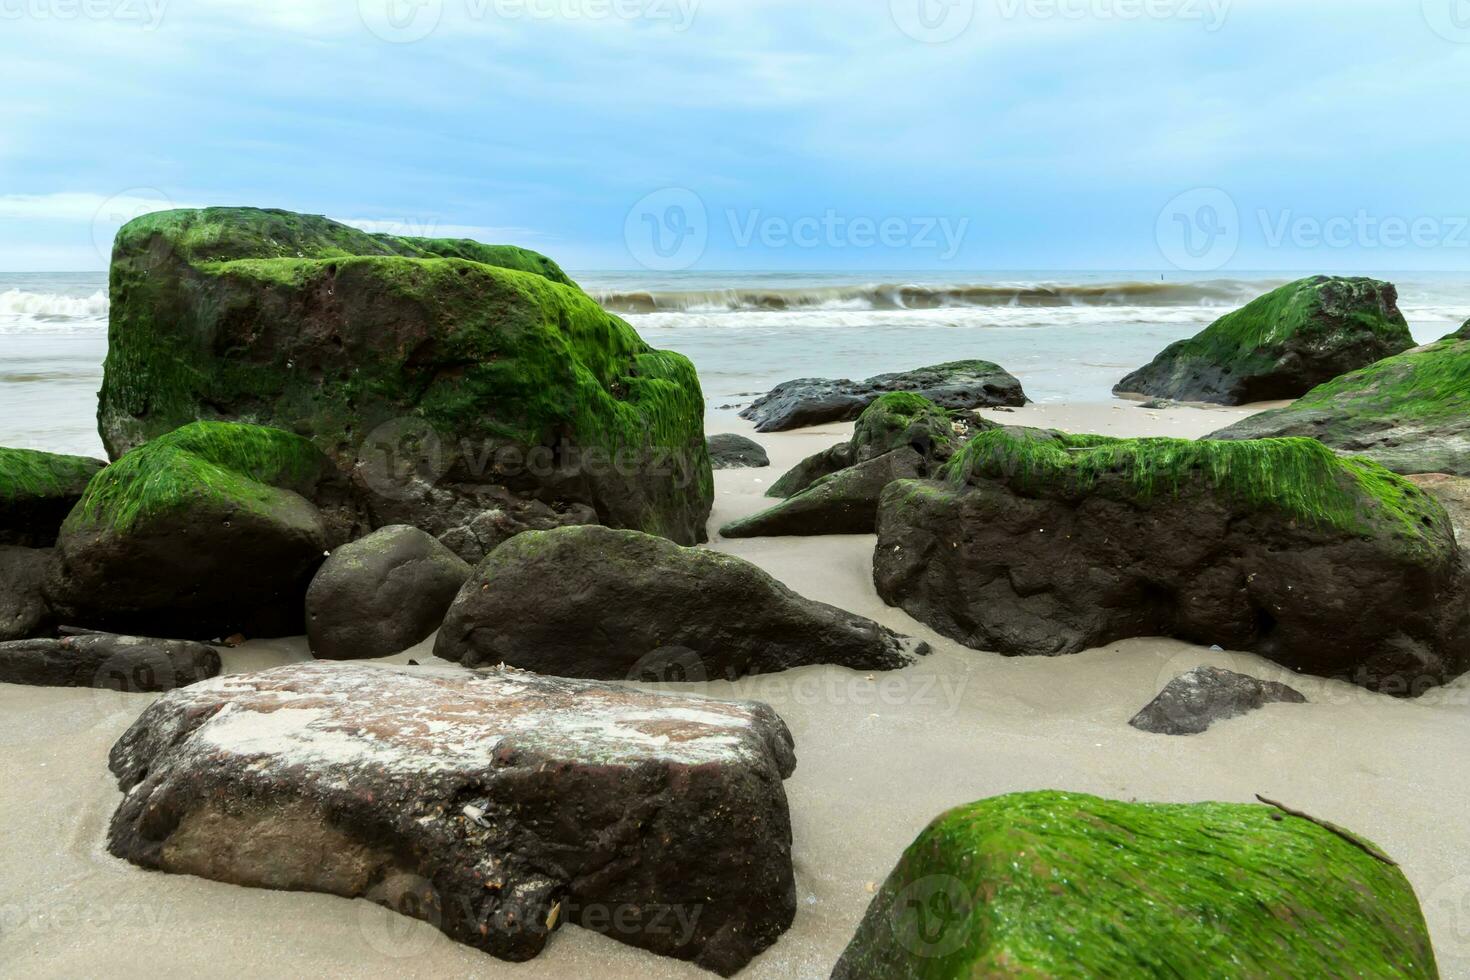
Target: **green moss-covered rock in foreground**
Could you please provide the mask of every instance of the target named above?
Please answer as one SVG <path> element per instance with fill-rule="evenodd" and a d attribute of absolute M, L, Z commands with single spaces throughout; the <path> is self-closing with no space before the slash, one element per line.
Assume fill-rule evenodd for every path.
<path fill-rule="evenodd" d="M 61 523 L 81 496 L 89 481 L 105 464 L 100 461 L 87 458 L 0 447 L 0 546 L 49 547 L 54 543 Z"/>
<path fill-rule="evenodd" d="M 1400 474 L 1440 472 L 1470 477 L 1470 330 L 1470 326 L 1436 343 L 1389 358 L 1320 385 L 1288 407 L 1255 415 L 1212 435 L 1210 439 L 1229 440 L 1309 435 L 1336 450 L 1361 454 Z"/>
<path fill-rule="evenodd" d="M 444 538 L 498 505 L 533 498 L 561 512 L 590 504 L 605 523 L 661 534 L 687 544 L 701 539 L 712 499 L 712 481 L 703 435 L 703 399 L 693 367 L 683 356 L 650 349 L 627 324 L 603 311 L 547 258 L 523 250 L 477 243 L 370 235 L 320 217 L 250 209 L 209 209 L 151 214 L 128 224 L 117 237 L 111 273 L 111 330 L 98 418 L 104 442 L 114 456 L 198 418 L 234 419 L 278 427 L 307 437 L 355 479 L 376 525 L 411 523 Z"/>
<path fill-rule="evenodd" d="M 346 484 L 325 456 L 307 440 L 283 431 L 234 423 L 200 422 L 184 426 L 129 453 L 95 476 L 62 528 L 57 542 L 55 575 L 47 590 L 61 620 L 75 625 L 144 635 L 207 639 L 241 632 L 252 636 L 302 633 L 304 591 L 329 546 L 346 534 L 311 501 L 317 500 L 337 515 Z"/>
<path fill-rule="evenodd" d="M 1470 669 L 1470 587 L 1445 509 L 1431 495 L 1369 460 L 1341 457 L 1309 438 L 1218 443 L 1165 439 L 1122 440 L 1025 429 L 1003 429 L 979 434 L 951 460 L 940 481 L 903 481 L 888 486 L 880 503 L 874 577 L 881 596 L 932 627 L 973 648 L 1013 655 L 1065 656 L 1136 636 L 1163 636 L 1258 653 L 1298 671 L 1339 678 L 1394 695 L 1415 696 Z"/>
<path fill-rule="evenodd" d="M 1408 879 L 1370 843 L 1274 807 L 1223 803 L 1145 804 L 1115 802 L 1081 794 L 1038 792 L 999 797 L 951 810 L 930 825 L 906 851 L 874 901 L 833 974 L 834 980 L 954 980 L 983 977 L 1374 977 L 1433 978 L 1439 976 L 1423 914 Z"/>
<path fill-rule="evenodd" d="M 1195 337 L 1172 345 L 1148 365 L 1120 381 L 1114 392 L 1192 401 L 1239 404 L 1298 397 L 1323 382 L 1415 346 L 1404 317 L 1397 307 L 1397 289 L 1391 284 L 1363 278 L 1335 278 L 1320 276 L 1289 283 L 1222 318 Z"/>

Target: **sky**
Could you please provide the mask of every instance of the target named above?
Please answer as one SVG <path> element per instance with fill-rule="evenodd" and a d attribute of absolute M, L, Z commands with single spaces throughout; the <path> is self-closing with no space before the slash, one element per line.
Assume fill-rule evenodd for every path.
<path fill-rule="evenodd" d="M 0 0 L 0 270 L 102 270 L 115 228 L 137 213 L 173 206 L 250 205 L 325 214 L 376 231 L 512 242 L 546 252 L 572 270 L 1163 270 L 1199 275 L 1249 270 L 1470 270 L 1470 0 L 372 0 Z"/>

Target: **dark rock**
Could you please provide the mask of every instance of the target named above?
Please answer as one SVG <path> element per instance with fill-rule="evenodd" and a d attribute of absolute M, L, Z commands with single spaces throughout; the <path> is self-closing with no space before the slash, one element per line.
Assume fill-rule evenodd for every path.
<path fill-rule="evenodd" d="M 1166 636 L 1257 653 L 1297 671 L 1340 678 L 1389 694 L 1415 696 L 1470 669 L 1470 612 L 1465 573 L 1445 511 L 1431 496 L 1369 461 L 1342 459 L 1312 440 L 1210 443 L 1163 439 L 1121 440 L 1025 430 L 1001 430 L 978 435 L 952 463 L 945 483 L 907 481 L 889 485 L 881 502 L 874 576 L 882 598 L 968 646 L 1013 655 L 1066 655 L 1135 636 Z"/>
<path fill-rule="evenodd" d="M 756 423 L 759 432 L 774 432 L 858 418 L 873 401 L 887 392 L 908 392 L 918 394 L 946 409 L 963 410 L 999 406 L 1024 406 L 1028 401 L 1018 380 L 991 362 L 971 360 L 947 363 L 906 372 L 876 376 L 862 382 L 807 378 L 782 383 L 741 413 L 741 417 Z"/>
<path fill-rule="evenodd" d="M 767 452 L 760 444 L 746 437 L 729 433 L 709 436 L 708 444 L 712 466 L 715 470 L 744 468 L 762 468 L 771 466 Z"/>
<path fill-rule="evenodd" d="M 869 534 L 874 532 L 879 500 L 885 487 L 894 480 L 932 477 L 968 438 L 995 425 L 969 413 L 952 413 L 917 395 L 893 392 L 878 399 L 860 416 L 852 440 L 807 459 L 778 481 L 768 495 L 788 498 L 770 509 L 724 526 L 719 533 L 727 539 L 782 535 Z"/>
<path fill-rule="evenodd" d="M 342 660 L 373 659 L 399 653 L 429 637 L 439 627 L 452 601 L 472 572 L 472 567 L 431 536 L 411 526 L 388 527 L 333 551 L 316 575 L 306 595 L 307 634 L 313 655 L 320 659 Z"/>
<path fill-rule="evenodd" d="M 720 537 L 733 539 L 773 536 L 797 536 L 843 534 L 872 534 L 875 528 L 880 497 L 887 486 L 897 480 L 921 478 L 928 475 L 925 459 L 912 449 L 902 448 L 822 478 L 800 493 L 763 512 L 729 523 L 720 529 Z"/>
<path fill-rule="evenodd" d="M 1431 938 L 1413 887 L 1394 861 L 1348 830 L 1277 807 L 1228 803 L 1161 804 L 1117 802 L 1080 794 L 1038 791 L 995 798 L 953 809 L 932 822 L 905 852 L 881 888 L 832 975 L 834 980 L 916 980 L 920 978 L 1083 977 L 1349 977 L 1384 975 L 1429 980 L 1438 977 Z"/>
<path fill-rule="evenodd" d="M 1196 337 L 1169 346 L 1150 364 L 1119 381 L 1114 392 L 1155 396 L 1181 401 L 1206 402 L 1234 405 L 1298 397 L 1324 382 L 1415 346 L 1398 304 L 1394 285 L 1369 279 L 1318 276 L 1291 283 L 1218 320 Z"/>
<path fill-rule="evenodd" d="M 436 655 L 472 667 L 502 663 L 548 675 L 606 679 L 728 679 L 816 664 L 835 664 L 863 671 L 904 668 L 928 647 L 901 637 L 867 619 L 798 596 L 752 564 L 729 555 L 680 547 L 657 537 L 596 527 L 583 527 L 525 534 L 505 544 L 481 563 L 452 606 L 436 642 Z"/>
<path fill-rule="evenodd" d="M 405 514 L 403 505 L 419 499 L 419 482 L 473 500 L 485 486 L 566 512 L 575 505 L 590 507 L 601 522 L 661 534 L 691 545 L 703 538 L 714 495 L 703 430 L 705 403 L 693 365 L 681 355 L 650 349 L 627 323 L 603 310 L 547 257 L 510 246 L 368 234 L 322 217 L 247 207 L 152 213 L 127 224 L 116 237 L 110 277 L 110 344 L 98 406 L 102 440 L 114 457 L 196 419 L 237 420 L 269 425 L 307 437 L 355 482 L 363 503 L 376 512 L 385 501 L 397 504 L 375 524 L 412 524 L 440 537 L 451 528 L 434 525 L 440 502 L 432 496 Z"/>
<path fill-rule="evenodd" d="M 81 496 L 91 478 L 106 465 L 101 461 L 82 457 L 58 455 L 35 451 L 0 447 L 0 546 L 48 548 L 54 545 L 61 524 Z"/>
<path fill-rule="evenodd" d="M 1131 726 L 1145 732 L 1167 735 L 1190 735 L 1203 733 L 1215 723 L 1247 714 L 1272 703 L 1306 703 L 1307 698 L 1287 685 L 1266 681 L 1218 668 L 1202 666 L 1177 677 L 1166 685 L 1162 692 L 1130 721 Z"/>
<path fill-rule="evenodd" d="M 1453 335 L 1434 344 L 1383 360 L 1324 384 L 1287 407 L 1254 415 L 1208 437 L 1222 440 L 1310 436 L 1339 451 L 1363 455 L 1400 474 L 1444 473 L 1470 477 L 1470 336 Z"/>
<path fill-rule="evenodd" d="M 115 632 L 205 640 L 239 632 L 256 638 L 304 633 L 304 598 L 308 584 L 332 542 L 322 513 L 310 500 L 341 480 L 322 454 L 301 437 L 264 427 L 215 422 L 189 424 L 130 453 L 97 475 L 62 529 L 47 594 L 61 621 Z"/>
<path fill-rule="evenodd" d="M 782 782 L 796 766 L 791 735 L 767 705 L 667 696 L 504 670 L 476 673 L 453 668 L 411 670 L 359 664 L 307 664 L 224 678 L 164 696 L 113 747 L 110 766 L 126 794 L 111 822 L 108 849 L 142 867 L 255 887 L 315 891 L 376 902 L 431 923 L 453 939 L 510 961 L 536 957 L 560 925 L 569 921 L 631 945 L 731 976 L 777 939 L 793 920 L 795 905 L 789 813 Z"/>
<path fill-rule="evenodd" d="M 42 686 L 99 688 L 135 693 L 168 691 L 218 676 L 222 662 L 217 651 L 198 643 L 85 632 L 78 635 L 0 643 L 0 683 Z"/>
<path fill-rule="evenodd" d="M 0 546 L 0 642 L 27 639 L 41 635 L 54 623 L 54 617 L 43 592 L 55 554 L 49 549 Z"/>

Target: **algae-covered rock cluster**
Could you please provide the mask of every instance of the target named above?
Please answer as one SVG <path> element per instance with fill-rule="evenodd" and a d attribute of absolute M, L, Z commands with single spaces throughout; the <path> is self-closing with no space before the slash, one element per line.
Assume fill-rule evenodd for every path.
<path fill-rule="evenodd" d="M 1212 439 L 1247 439 L 1307 435 L 1335 449 L 1366 456 L 1399 473 L 1446 473 L 1470 477 L 1470 330 L 1469 326 L 1439 342 L 1392 357 L 1334 379 L 1310 391 L 1290 406 L 1255 415 L 1211 435 Z"/>
<path fill-rule="evenodd" d="M 881 596 L 927 624 L 971 647 L 1014 655 L 1062 655 L 1093 648 L 1128 637 L 1162 635 L 1259 654 L 1299 671 L 1345 679 L 1393 695 L 1417 695 L 1470 669 L 1470 613 L 1465 572 L 1446 511 L 1431 495 L 1368 459 L 1342 458 L 1312 439 L 1221 442 L 1160 439 L 1123 440 L 1020 429 L 983 432 L 950 461 L 940 481 L 904 481 L 885 490 L 879 515 L 874 577 Z"/>
<path fill-rule="evenodd" d="M 653 350 L 623 321 L 605 312 L 549 259 L 520 248 L 370 234 L 320 217 L 245 208 L 213 208 L 150 214 L 126 225 L 116 239 L 110 278 L 111 324 L 98 419 L 104 442 L 114 458 L 193 420 L 224 419 L 272 426 L 306 437 L 353 480 L 375 526 L 408 522 L 442 538 L 488 511 L 531 501 L 558 515 L 589 507 L 601 523 L 659 534 L 688 545 L 702 539 L 713 494 L 703 431 L 703 399 L 693 366 L 680 355 Z M 475 559 L 470 536 L 460 535 L 461 553 Z"/>
<path fill-rule="evenodd" d="M 946 980 L 985 977 L 1367 977 L 1438 978 L 1436 960 L 1418 899 L 1402 871 L 1373 845 L 1347 830 L 1275 806 L 1222 803 L 1150 804 L 1115 802 L 1081 794 L 1038 792 L 999 797 L 954 809 L 938 818 L 908 848 L 879 891 L 833 974 L 834 980 Z"/>
<path fill-rule="evenodd" d="M 1150 364 L 1121 380 L 1114 391 L 1185 401 L 1215 402 L 1231 405 L 1298 397 L 1320 383 L 1415 346 L 1406 321 L 1398 308 L 1396 287 L 1372 279 L 1317 276 L 1288 284 L 1223 317 L 1195 337 L 1171 345 Z"/>
<path fill-rule="evenodd" d="M 721 537 L 732 538 L 791 535 L 862 534 L 873 533 L 881 492 L 895 480 L 931 477 L 972 434 L 993 426 L 972 413 L 949 411 L 920 395 L 899 392 L 882 395 L 861 414 L 851 440 L 805 459 L 775 483 L 767 495 L 785 499 L 764 512 L 731 522 L 720 529 Z"/>

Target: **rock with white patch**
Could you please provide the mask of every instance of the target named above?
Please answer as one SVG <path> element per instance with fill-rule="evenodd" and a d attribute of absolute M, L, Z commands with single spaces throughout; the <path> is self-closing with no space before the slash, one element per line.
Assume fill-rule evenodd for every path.
<path fill-rule="evenodd" d="M 795 769 L 792 736 L 767 705 L 668 696 L 500 669 L 487 672 L 358 664 L 300 664 L 253 674 L 228 676 L 163 696 L 112 748 L 111 767 L 126 795 L 111 821 L 109 850 L 141 866 L 245 885 L 367 898 L 429 922 L 451 937 L 503 959 L 521 961 L 538 955 L 560 924 L 571 922 L 642 948 L 731 976 L 777 939 L 793 920 L 795 904 L 790 819 L 782 782 Z"/>
<path fill-rule="evenodd" d="M 866 618 L 797 595 L 756 566 L 734 556 L 680 546 L 651 535 L 591 526 L 526 533 L 504 544 L 479 565 L 451 607 L 435 643 L 435 655 L 471 667 L 505 664 L 547 675 L 600 679 L 687 680 L 728 679 L 818 664 L 833 664 L 866 671 L 904 668 L 929 649 Z"/>
<path fill-rule="evenodd" d="M 217 676 L 221 669 L 221 658 L 215 650 L 200 643 L 87 632 L 55 638 L 32 639 L 0 643 L 0 683 L 39 686 L 101 688 L 136 693 L 168 691 Z"/>

